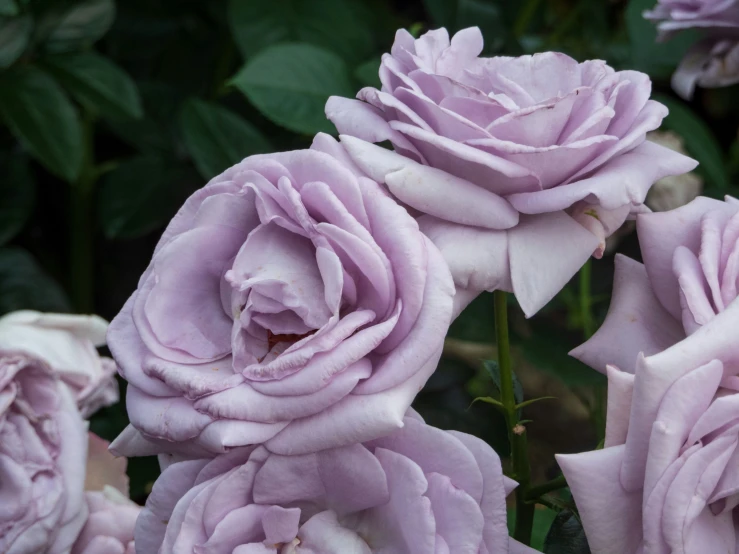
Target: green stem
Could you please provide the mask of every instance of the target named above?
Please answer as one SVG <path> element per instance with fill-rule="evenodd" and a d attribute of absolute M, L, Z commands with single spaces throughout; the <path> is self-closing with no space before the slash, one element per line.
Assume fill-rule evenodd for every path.
<path fill-rule="evenodd" d="M 501 401 L 503 405 L 509 441 L 511 448 L 511 459 L 515 478 L 519 484 L 516 490 L 516 521 L 514 533 L 514 538 L 526 545 L 530 545 L 534 513 L 534 505 L 526 502 L 526 497 L 530 482 L 530 468 L 529 463 L 526 430 L 518 421 L 516 401 L 514 390 L 513 374 L 510 351 L 507 311 L 507 300 L 506 293 L 502 291 L 494 291 L 494 306 L 496 334 L 501 386 Z"/>
<path fill-rule="evenodd" d="M 72 302 L 77 312 L 84 313 L 94 313 L 94 294 L 93 289 L 94 277 L 94 230 L 93 195 L 96 173 L 94 166 L 93 137 L 93 118 L 88 114 L 83 114 L 83 136 L 84 148 L 83 163 L 79 177 L 71 186 L 70 193 L 69 215 L 70 241 L 70 289 Z"/>
<path fill-rule="evenodd" d="M 580 305 L 583 333 L 586 340 L 590 339 L 593 335 L 595 331 L 595 327 L 591 308 L 592 304 L 591 291 L 592 267 L 590 259 L 582 268 L 579 275 L 580 293 Z M 595 400 L 593 409 L 592 418 L 599 440 L 602 440 L 605 435 L 606 413 L 607 395 L 605 387 L 600 385 L 596 385 L 595 390 Z"/>
<path fill-rule="evenodd" d="M 559 477 L 537 486 L 530 487 L 527 493 L 527 501 L 537 501 L 542 496 L 546 494 L 566 487 L 567 483 L 563 475 L 560 475 Z"/>
<path fill-rule="evenodd" d="M 581 269 L 579 275 L 579 284 L 581 317 L 584 335 L 586 340 L 590 338 L 594 333 L 594 327 L 591 309 L 591 279 L 592 269 L 591 262 L 589 259 Z"/>

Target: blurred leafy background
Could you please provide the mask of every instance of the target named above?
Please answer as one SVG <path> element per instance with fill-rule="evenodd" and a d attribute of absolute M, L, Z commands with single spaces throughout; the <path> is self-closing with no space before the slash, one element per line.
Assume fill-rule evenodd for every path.
<path fill-rule="evenodd" d="M 362 86 L 379 85 L 377 70 L 381 54 L 389 50 L 396 28 L 407 28 L 415 35 L 443 25 L 451 32 L 475 24 L 483 30 L 487 55 L 518 55 L 550 50 L 566 52 L 579 60 L 602 58 L 618 69 L 638 69 L 653 77 L 655 96 L 672 110 L 663 127 L 680 134 L 689 153 L 700 161 L 706 195 L 736 194 L 739 171 L 737 87 L 700 91 L 690 104 L 679 99 L 669 90 L 669 77 L 693 38 L 688 32 L 666 44 L 655 44 L 655 28 L 640 15 L 656 0 L 268 0 L 0 0 L 0 313 L 25 308 L 53 311 L 95 312 L 111 320 L 134 289 L 163 228 L 186 197 L 224 169 L 251 154 L 307 147 L 316 131 L 334 132 L 322 109 L 329 95 L 353 96 Z M 576 279 L 531 322 L 514 314 L 512 326 L 518 375 L 527 397 L 550 395 L 557 398 L 527 407 L 535 480 L 557 476 L 552 453 L 595 448 L 603 429 L 595 405 L 604 385 L 601 376 L 567 356 L 569 349 L 583 341 L 583 330 L 598 323 L 607 311 L 613 263 L 611 254 L 587 267 L 592 273 L 585 282 Z M 480 360 L 495 357 L 491 298 L 483 294 L 453 325 L 440 367 L 415 404 L 431 424 L 476 433 L 506 456 L 508 443 L 498 414 L 473 398 L 493 393 L 494 384 Z M 141 502 L 159 471 L 153 458 L 131 461 L 132 495 Z M 91 423 L 94 431 L 111 440 L 127 423 L 123 403 L 100 412 Z M 546 552 L 560 552 L 557 536 L 581 533 L 563 511 L 550 532 Z M 567 506 L 567 499 L 537 513 L 536 544 L 541 549 L 556 511 Z M 626 236 L 617 249 L 639 258 L 635 236 Z"/>

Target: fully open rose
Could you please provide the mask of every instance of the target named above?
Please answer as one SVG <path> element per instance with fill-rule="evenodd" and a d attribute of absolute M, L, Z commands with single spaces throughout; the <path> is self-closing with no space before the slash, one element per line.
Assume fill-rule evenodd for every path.
<path fill-rule="evenodd" d="M 331 97 L 325 111 L 342 135 L 341 140 L 355 163 L 402 201 L 422 215 L 420 226 L 437 244 L 450 264 L 458 289 L 471 298 L 482 290 L 500 289 L 514 292 L 526 315 L 532 315 L 553 297 L 593 253 L 601 255 L 606 237 L 615 231 L 632 212 L 641 211 L 649 187 L 658 179 L 692 170 L 697 162 L 645 139 L 646 133 L 658 127 L 668 110 L 650 98 L 651 84 L 647 75 L 633 71 L 616 72 L 602 61 L 577 62 L 564 54 L 546 53 L 532 56 L 481 58 L 482 36 L 478 28 L 461 30 L 450 40 L 445 29 L 430 31 L 417 40 L 404 30 L 399 30 L 390 54 L 384 54 L 380 74 L 383 89 L 362 88 L 357 100 Z M 390 140 L 395 152 L 370 143 Z"/>
<path fill-rule="evenodd" d="M 378 440 L 297 456 L 283 456 L 269 453 L 264 447 L 238 449 L 210 460 L 185 461 L 169 464 L 155 485 L 137 525 L 135 542 L 142 553 L 187 554 L 198 552 L 213 554 L 350 554 L 397 553 L 430 554 L 526 554 L 534 551 L 508 538 L 505 497 L 516 484 L 503 476 L 499 456 L 483 441 L 463 433 L 443 431 L 425 424 L 415 413 L 408 414 L 404 428 Z"/>
<path fill-rule="evenodd" d="M 318 135 L 312 149 L 250 157 L 223 173 L 189 199 L 167 228 L 136 291 L 110 326 L 109 345 L 129 386 L 126 400 L 132 425 L 113 445 L 115 451 L 129 455 L 176 450 L 191 454 L 224 452 L 227 448 L 263 443 L 275 453 L 302 453 L 379 437 L 401 426 L 404 413 L 437 364 L 451 316 L 454 288 L 449 271 L 437 248 L 419 231 L 416 221 L 375 182 L 362 175 L 346 157 L 342 147 L 328 135 Z"/>

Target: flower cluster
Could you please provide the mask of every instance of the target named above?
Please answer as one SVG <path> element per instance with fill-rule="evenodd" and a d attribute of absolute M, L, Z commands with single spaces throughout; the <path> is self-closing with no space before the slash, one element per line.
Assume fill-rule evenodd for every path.
<path fill-rule="evenodd" d="M 443 28 L 416 38 L 401 30 L 380 68 L 381 89 L 363 88 L 356 99 L 330 98 L 325 111 L 342 136 L 316 135 L 309 149 L 251 156 L 216 177 L 190 197 L 168 225 L 137 288 L 108 329 L 108 343 L 127 386 L 128 427 L 109 448 L 118 455 L 158 455 L 163 472 L 142 510 L 128 499 L 124 459 L 113 460 L 104 441 L 88 435 L 84 418 L 117 398 L 112 362 L 97 355 L 107 325 L 97 318 L 16 313 L 0 322 L 0 501 L 0 551 L 27 554 L 361 554 L 407 552 L 422 554 L 526 554 L 532 550 L 508 537 L 505 498 L 517 484 L 504 476 L 498 455 L 478 438 L 428 426 L 410 405 L 437 366 L 451 321 L 483 290 L 512 291 L 528 317 L 540 310 L 592 256 L 601 257 L 606 241 L 627 219 L 636 217 L 646 265 L 619 258 L 613 307 L 603 328 L 574 354 L 609 376 L 611 386 L 605 450 L 561 458 L 594 552 L 695 551 L 696 544 L 723 551 L 736 541 L 732 510 L 737 504 L 739 353 L 731 331 L 739 325 L 739 204 L 700 198 L 678 210 L 652 215 L 644 202 L 654 182 L 692 170 L 696 161 L 645 138 L 668 115 L 666 107 L 650 99 L 651 83 L 644 73 L 614 70 L 600 60 L 580 63 L 562 54 L 484 58 L 481 31 L 473 27 L 450 37 Z"/>
<path fill-rule="evenodd" d="M 107 338 L 122 375 L 129 383 L 127 401 L 131 424 L 111 447 L 114 452 L 129 455 L 159 454 L 163 471 L 136 526 L 136 548 L 145 553 L 262 553 L 483 552 L 493 554 L 530 551 L 507 536 L 505 496 L 516 484 L 503 476 L 499 459 L 489 446 L 471 436 L 434 429 L 409 409 L 412 401 L 436 367 L 450 322 L 481 290 L 512 290 L 528 316 L 550 300 L 592 255 L 601 256 L 607 238 L 628 218 L 644 211 L 646 194 L 654 181 L 694 169 L 694 160 L 645 139 L 668 112 L 651 98 L 648 76 L 633 71 L 617 72 L 598 60 L 580 64 L 561 54 L 482 59 L 482 33 L 473 27 L 450 38 L 444 29 L 415 38 L 400 30 L 380 69 L 382 90 L 362 89 L 357 100 L 330 98 L 325 111 L 341 132 L 340 141 L 319 133 L 308 150 L 251 156 L 218 176 L 187 200 L 165 231 L 136 290 L 112 324 Z M 389 140 L 394 151 L 372 144 Z"/>

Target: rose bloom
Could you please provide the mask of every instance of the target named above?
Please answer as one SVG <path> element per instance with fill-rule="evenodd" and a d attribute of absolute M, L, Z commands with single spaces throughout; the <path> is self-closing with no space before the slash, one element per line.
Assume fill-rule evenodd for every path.
<path fill-rule="evenodd" d="M 671 212 L 640 215 L 636 220 L 645 265 L 621 256 L 617 258 L 613 300 L 606 321 L 591 339 L 571 354 L 608 375 L 609 385 L 605 450 L 557 457 L 576 500 L 593 553 L 710 552 L 739 553 L 734 509 L 739 503 L 739 426 L 739 304 L 736 300 L 739 283 L 739 202 L 729 198 L 724 202 L 700 197 L 689 204 Z"/>
<path fill-rule="evenodd" d="M 126 473 L 127 462 L 125 458 L 115 458 L 108 450 L 108 443 L 90 432 L 89 439 L 88 459 L 85 486 L 85 495 L 89 513 L 87 520 L 72 550 L 72 554 L 135 554 L 134 533 L 136 522 L 142 508 L 129 499 L 129 482 Z"/>
<path fill-rule="evenodd" d="M 30 311 L 17 311 L 0 318 L 0 351 L 7 349 L 41 360 L 58 375 L 73 393 L 83 417 L 87 418 L 100 408 L 118 402 L 118 387 L 115 379 L 116 367 L 114 362 L 109 358 L 99 356 L 96 347 L 104 345 L 108 322 L 97 316 L 87 316 L 45 313 Z"/>
<path fill-rule="evenodd" d="M 627 258 L 620 258 L 614 302 L 623 309 L 629 304 L 629 312 L 613 312 L 620 321 L 620 328 L 607 320 L 611 335 L 602 334 L 580 348 L 580 352 L 600 350 L 606 338 L 618 345 L 620 364 L 607 366 L 609 385 L 605 449 L 585 453 L 556 456 L 573 494 L 593 554 L 691 553 L 702 552 L 735 554 L 739 549 L 737 526 L 739 495 L 739 379 L 739 302 L 732 302 L 693 333 L 656 354 L 646 356 L 641 350 L 643 342 L 632 340 L 636 329 L 648 327 L 653 343 L 675 341 L 669 334 L 678 332 L 675 322 L 655 297 L 643 294 L 649 282 L 645 269 Z"/>
<path fill-rule="evenodd" d="M 419 554 L 461 553 L 522 554 L 535 552 L 508 537 L 505 498 L 516 484 L 503 476 L 499 458 L 486 443 L 468 434 L 443 431 L 427 425 L 412 411 L 406 416 L 404 427 L 379 440 L 295 456 L 274 455 L 261 446 L 236 449 L 211 460 L 189 460 L 168 464 L 155 485 L 136 527 L 136 543 L 141 552 L 167 554 L 201 552 L 213 554 L 358 554 L 411 552 Z"/>
<path fill-rule="evenodd" d="M 651 84 L 647 75 L 633 71 L 616 72 L 600 60 L 579 63 L 565 55 L 551 52 L 532 56 L 480 58 L 483 42 L 479 28 L 460 30 L 450 41 L 446 29 L 430 31 L 417 40 L 404 30 L 398 31 L 390 54 L 384 54 L 380 70 L 381 90 L 369 87 L 360 91 L 357 100 L 331 97 L 325 111 L 342 135 L 340 139 L 355 163 L 419 215 L 421 228 L 439 247 L 450 265 L 459 294 L 472 298 L 481 291 L 498 289 L 514 292 L 525 313 L 531 317 L 563 287 L 592 254 L 601 256 L 607 238 L 634 212 L 642 211 L 647 191 L 656 180 L 692 170 L 697 162 L 645 139 L 646 133 L 658 127 L 668 110 L 650 98 Z M 390 141 L 394 152 L 370 143 Z"/>
<path fill-rule="evenodd" d="M 252 156 L 218 176 L 188 199 L 166 230 L 138 287 L 111 325 L 107 339 L 128 385 L 127 406 L 132 425 L 113 445 L 114 452 L 131 455 L 177 451 L 193 455 L 222 452 L 232 447 L 264 443 L 275 453 L 303 453 L 374 438 L 401 426 L 405 410 L 436 367 L 451 318 L 454 289 L 450 273 L 438 249 L 419 231 L 416 221 L 374 182 L 352 165 L 340 144 L 327 135 L 318 135 L 311 150 Z"/>
<path fill-rule="evenodd" d="M 684 29 L 700 29 L 705 37 L 690 48 L 672 78 L 672 85 L 675 91 L 684 98 L 691 99 L 696 85 L 710 88 L 726 86 L 739 82 L 739 0 L 659 0 L 654 9 L 643 14 L 649 19 L 658 22 L 659 40 L 667 40 Z"/>
<path fill-rule="evenodd" d="M 62 380 L 58 371 L 44 357 L 31 355 L 23 340 L 15 347 L 12 340 L 14 331 L 3 318 L 0 330 L 0 552 L 11 554 L 68 554 L 87 517 L 87 510 L 83 493 L 87 447 L 87 425 L 77 408 L 71 391 Z"/>

